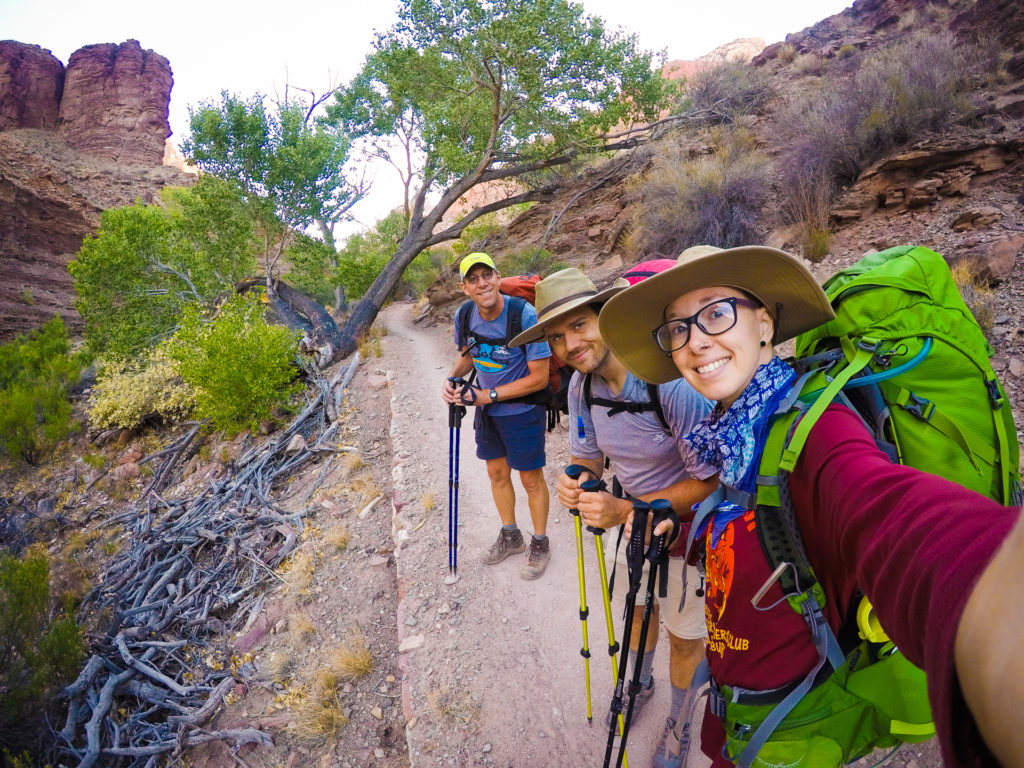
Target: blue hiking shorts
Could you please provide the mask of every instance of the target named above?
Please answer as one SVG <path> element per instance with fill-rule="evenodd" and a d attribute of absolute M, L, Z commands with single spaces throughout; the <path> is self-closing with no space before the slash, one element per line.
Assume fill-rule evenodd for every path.
<path fill-rule="evenodd" d="M 477 457 L 483 460 L 505 457 L 511 468 L 520 471 L 528 471 L 542 468 L 545 464 L 545 444 L 546 410 L 544 406 L 535 406 L 526 412 L 507 416 L 491 416 L 485 407 L 476 408 L 474 423 Z"/>

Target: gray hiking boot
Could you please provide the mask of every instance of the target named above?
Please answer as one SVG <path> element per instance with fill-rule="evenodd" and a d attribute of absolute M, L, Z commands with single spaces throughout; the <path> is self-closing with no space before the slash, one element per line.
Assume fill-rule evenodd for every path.
<path fill-rule="evenodd" d="M 649 688 L 641 684 L 641 690 L 636 694 L 631 722 L 631 727 L 638 722 L 639 717 L 647 701 L 653 696 L 655 685 L 654 679 L 652 676 Z M 622 706 L 622 713 L 624 719 L 628 706 L 628 696 L 624 692 Z M 610 727 L 612 719 L 612 714 L 610 710 L 606 713 L 605 721 L 605 725 Z M 628 680 L 624 688 L 628 690 Z"/>
<path fill-rule="evenodd" d="M 541 542 L 536 539 L 531 537 L 531 541 L 526 561 L 521 568 L 520 573 L 521 578 L 531 580 L 539 578 L 544 572 L 550 558 L 550 540 L 546 538 Z"/>
<path fill-rule="evenodd" d="M 524 552 L 526 548 L 522 533 L 519 529 L 508 531 L 502 528 L 495 543 L 480 557 L 481 563 L 489 565 L 499 563 L 511 555 Z"/>
<path fill-rule="evenodd" d="M 652 768 L 682 768 L 689 743 L 689 722 L 683 722 L 678 728 L 676 720 L 668 718 L 653 760 Z"/>

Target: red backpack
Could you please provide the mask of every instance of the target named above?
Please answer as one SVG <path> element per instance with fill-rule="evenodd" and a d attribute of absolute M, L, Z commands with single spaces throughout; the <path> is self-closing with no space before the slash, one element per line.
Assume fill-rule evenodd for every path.
<path fill-rule="evenodd" d="M 507 296 L 520 297 L 528 301 L 531 305 L 535 305 L 535 286 L 542 278 L 537 274 L 527 274 L 501 278 L 499 285 L 499 291 Z M 549 385 L 553 393 L 557 392 L 567 383 L 571 370 L 563 378 L 563 370 L 566 364 L 559 358 L 552 354 L 549 360 Z"/>

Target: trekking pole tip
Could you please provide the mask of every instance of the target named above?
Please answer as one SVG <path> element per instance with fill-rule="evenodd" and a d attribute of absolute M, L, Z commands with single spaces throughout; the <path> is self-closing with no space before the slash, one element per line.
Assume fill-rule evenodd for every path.
<path fill-rule="evenodd" d="M 449 585 L 455 584 L 459 579 L 457 571 L 450 571 L 444 579 L 444 584 Z"/>

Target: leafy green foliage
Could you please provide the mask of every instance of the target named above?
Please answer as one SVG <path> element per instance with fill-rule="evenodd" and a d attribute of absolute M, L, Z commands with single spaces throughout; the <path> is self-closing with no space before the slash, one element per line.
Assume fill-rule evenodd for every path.
<path fill-rule="evenodd" d="M 0 347 L 0 444 L 9 456 L 36 464 L 43 454 L 73 430 L 68 390 L 78 381 L 83 361 L 80 356 L 71 354 L 67 333 L 61 318 L 56 316 L 35 333 L 19 335 L 14 341 Z"/>
<path fill-rule="evenodd" d="M 562 0 L 497 0 L 483 4 L 473 0 L 402 0 L 396 25 L 379 36 L 362 72 L 339 94 L 328 114 L 352 134 L 378 137 L 404 133 L 415 135 L 415 148 L 424 155 L 426 178 L 443 186 L 500 156 L 504 165 L 555 155 L 581 143 L 591 142 L 614 125 L 637 118 L 653 121 L 673 86 L 662 80 L 650 54 L 638 51 L 635 37 L 609 32 L 599 18 L 586 16 L 581 6 Z"/>
<path fill-rule="evenodd" d="M 718 145 L 714 154 L 691 159 L 681 147 L 659 153 L 654 159 L 651 169 L 637 184 L 639 204 L 635 206 L 630 236 L 632 249 L 645 254 L 674 258 L 688 246 L 707 244 L 725 248 L 760 241 L 757 225 L 758 217 L 768 194 L 770 181 L 767 159 L 756 151 L 752 137 L 747 132 L 734 130 L 713 132 L 713 141 Z"/>
<path fill-rule="evenodd" d="M 367 232 L 351 235 L 340 252 L 336 274 L 339 283 L 344 285 L 347 295 L 354 300 L 360 298 L 374 281 L 394 253 L 405 234 L 407 222 L 403 214 L 399 212 L 393 212 L 377 223 L 374 229 Z"/>
<path fill-rule="evenodd" d="M 365 192 L 346 178 L 350 139 L 339 127 L 312 118 L 312 107 L 288 99 L 269 110 L 262 95 L 256 94 L 246 101 L 223 91 L 220 104 L 209 102 L 190 112 L 190 135 L 183 143 L 182 149 L 186 157 L 207 173 L 239 184 L 266 237 L 263 258 L 267 273 L 273 275 L 282 252 L 292 240 L 294 232 L 317 222 L 328 237 L 332 227 Z"/>
<path fill-rule="evenodd" d="M 15 747 L 15 723 L 23 730 L 28 717 L 42 708 L 49 689 L 70 680 L 80 669 L 84 656 L 84 646 L 80 630 L 73 617 L 67 611 L 55 620 L 49 620 L 49 566 L 44 556 L 30 556 L 22 560 L 0 552 L 0 689 L 5 693 L 0 699 L 0 731 L 10 735 L 0 737 L 0 746 Z"/>
<path fill-rule="evenodd" d="M 332 303 L 334 296 L 334 288 L 338 280 L 336 271 L 339 259 L 338 253 L 328 244 L 300 234 L 285 252 L 285 260 L 290 266 L 290 271 L 283 277 L 290 285 L 325 305 Z"/>
<path fill-rule="evenodd" d="M 198 307 L 190 306 L 184 311 L 180 328 L 167 344 L 167 351 L 184 381 L 196 390 L 196 416 L 209 419 L 213 427 L 233 433 L 245 428 L 256 430 L 261 422 L 270 418 L 276 408 L 285 406 L 293 394 L 301 389 L 301 384 L 294 381 L 297 372 L 293 364 L 298 335 L 283 327 L 269 324 L 264 319 L 264 308 L 258 297 L 248 294 L 231 296 L 211 319 L 204 317 Z"/>
<path fill-rule="evenodd" d="M 128 358 L 152 346 L 172 333 L 185 306 L 208 302 L 256 269 L 254 223 L 235 186 L 204 175 L 193 187 L 165 189 L 161 194 L 165 205 L 133 205 L 103 211 L 96 236 L 87 236 L 77 258 L 67 266 L 75 282 L 76 307 L 85 321 L 85 336 L 93 352 L 112 358 Z"/>

